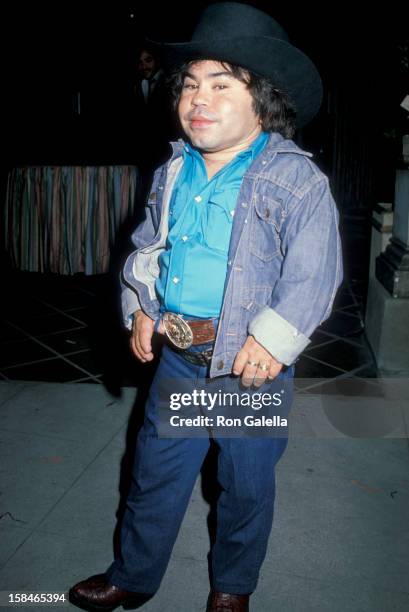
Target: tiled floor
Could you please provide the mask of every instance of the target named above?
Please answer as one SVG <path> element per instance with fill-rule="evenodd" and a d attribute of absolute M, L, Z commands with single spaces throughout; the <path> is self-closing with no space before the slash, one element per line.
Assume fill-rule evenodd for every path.
<path fill-rule="evenodd" d="M 80 275 L 62 276 L 22 272 L 13 272 L 8 275 L 6 295 L 3 299 L 0 329 L 0 379 L 35 381 L 104 383 L 108 388 L 137 384 L 140 369 L 128 352 L 126 338 L 121 326 L 116 301 L 119 290 L 109 275 L 91 276 Z"/>
<path fill-rule="evenodd" d="M 139 366 L 129 353 L 126 335 L 121 327 L 118 302 L 119 288 L 110 275 L 91 276 L 79 275 L 65 277 L 24 272 L 13 272 L 8 275 L 8 289 L 3 299 L 0 329 L 0 379 L 7 380 L 95 383 L 114 389 L 123 386 L 137 386 L 139 380 L 152 370 L 151 366 Z M 313 335 L 312 342 L 297 363 L 296 376 L 304 378 L 329 378 L 351 376 L 376 376 L 376 368 L 365 337 L 362 317 L 365 289 L 362 283 L 350 282 L 344 284 L 337 297 L 332 316 Z"/>

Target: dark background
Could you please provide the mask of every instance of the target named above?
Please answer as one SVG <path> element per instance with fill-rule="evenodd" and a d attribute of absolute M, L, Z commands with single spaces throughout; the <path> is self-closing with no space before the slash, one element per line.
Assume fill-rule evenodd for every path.
<path fill-rule="evenodd" d="M 6 8 L 3 18 L 4 61 L 3 76 L 4 91 L 3 130 L 7 164 L 63 164 L 133 163 L 136 134 L 132 127 L 132 109 L 129 103 L 129 93 L 135 74 L 136 48 L 145 34 L 153 38 L 172 41 L 188 39 L 197 16 L 206 2 L 184 3 L 175 1 L 167 4 L 110 3 L 105 6 L 82 5 L 78 2 L 22 5 Z M 368 9 L 360 15 L 352 4 L 331 3 L 321 6 L 256 1 L 251 3 L 271 14 L 285 26 L 293 42 L 308 53 L 316 63 L 323 77 L 326 94 L 321 114 L 299 137 L 302 143 L 314 151 L 327 172 L 341 171 L 338 146 L 345 146 L 345 137 L 352 154 L 361 165 L 360 152 L 355 150 L 359 142 L 370 143 L 368 164 L 379 166 L 380 156 L 389 167 L 395 161 L 389 158 L 397 154 L 394 130 L 402 131 L 406 113 L 398 107 L 406 92 L 399 48 L 407 34 L 407 20 L 403 13 L 403 4 Z M 381 197 L 391 191 L 391 175 L 389 169 L 376 186 Z M 81 92 L 81 114 L 75 112 L 76 92 Z M 344 207 L 363 206 L 362 202 L 344 200 Z M 373 160 L 373 142 L 378 150 Z"/>

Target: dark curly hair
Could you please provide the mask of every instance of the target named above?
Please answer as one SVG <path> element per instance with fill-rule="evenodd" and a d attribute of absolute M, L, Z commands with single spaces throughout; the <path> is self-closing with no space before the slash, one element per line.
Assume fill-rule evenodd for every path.
<path fill-rule="evenodd" d="M 260 117 L 261 121 L 262 129 L 267 132 L 276 132 L 281 134 L 285 138 L 292 138 L 296 130 L 296 111 L 288 97 L 288 95 L 276 87 L 269 79 L 257 75 L 252 72 L 237 65 L 226 62 L 220 62 L 226 71 L 227 70 L 238 80 L 245 83 L 253 99 L 253 110 Z M 173 102 L 173 106 L 176 111 L 178 105 L 184 80 L 189 67 L 201 60 L 192 60 L 181 65 L 170 74 L 167 80 L 168 85 Z"/>

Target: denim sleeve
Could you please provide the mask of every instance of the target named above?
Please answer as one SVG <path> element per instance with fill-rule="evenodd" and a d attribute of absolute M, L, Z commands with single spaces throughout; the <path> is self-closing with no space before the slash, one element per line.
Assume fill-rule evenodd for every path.
<path fill-rule="evenodd" d="M 342 280 L 342 251 L 338 227 L 339 215 L 330 191 L 327 178 L 325 177 L 310 188 L 303 198 L 297 201 L 289 211 L 282 228 L 281 237 L 281 245 L 284 256 L 280 278 L 274 287 L 269 305 L 263 308 L 250 322 L 248 332 L 279 361 L 290 366 L 310 342 L 309 337 L 318 326 L 329 317 L 337 290 Z"/>
<path fill-rule="evenodd" d="M 120 280 L 121 288 L 121 301 L 124 325 L 130 330 L 132 327 L 132 319 L 135 311 L 141 309 L 141 305 L 136 290 L 131 287 L 128 280 L 125 275 L 124 271 L 122 271 Z M 132 270 L 132 262 L 138 250 L 147 244 L 153 239 L 156 232 L 153 221 L 152 207 L 146 205 L 145 210 L 145 218 L 137 227 L 132 234 L 131 238 L 136 250 L 130 254 L 127 261 L 130 261 Z"/>

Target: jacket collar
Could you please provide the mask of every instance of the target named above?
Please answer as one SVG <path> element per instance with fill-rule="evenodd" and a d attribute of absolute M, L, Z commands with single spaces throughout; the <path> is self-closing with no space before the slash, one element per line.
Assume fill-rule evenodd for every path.
<path fill-rule="evenodd" d="M 292 139 L 286 139 L 278 133 L 272 132 L 266 145 L 261 154 L 262 157 L 270 157 L 272 153 L 292 153 L 312 157 L 312 153 L 302 150 Z M 172 155 L 169 161 L 170 162 L 179 157 L 183 154 L 183 148 L 186 146 L 184 141 L 181 137 L 178 141 L 174 141 L 170 143 L 172 147 Z"/>
<path fill-rule="evenodd" d="M 286 139 L 281 135 L 277 133 L 271 132 L 269 140 L 262 154 L 263 155 L 268 156 L 272 153 L 292 153 L 299 154 L 307 156 L 312 157 L 312 153 L 305 151 L 299 147 L 294 141 L 290 139 Z"/>

